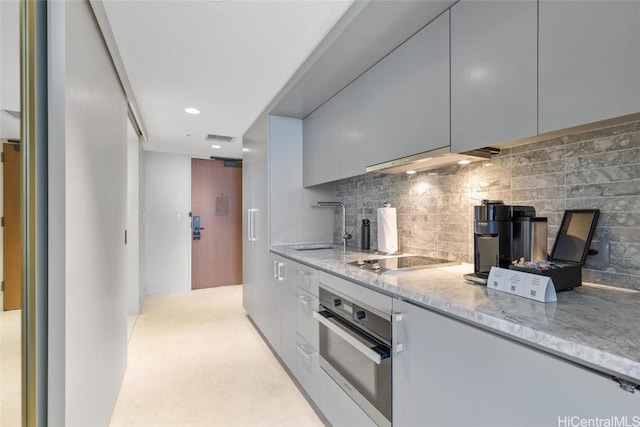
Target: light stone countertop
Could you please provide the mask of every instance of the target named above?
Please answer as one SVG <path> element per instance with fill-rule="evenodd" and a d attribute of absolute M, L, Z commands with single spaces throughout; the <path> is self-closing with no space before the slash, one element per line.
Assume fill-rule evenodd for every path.
<path fill-rule="evenodd" d="M 640 292 L 618 288 L 588 284 L 570 291 L 558 292 L 558 302 L 543 303 L 507 294 L 465 281 L 461 275 L 473 271 L 473 265 L 469 264 L 408 272 L 395 276 L 362 271 L 345 263 L 358 259 L 380 258 L 380 256 L 366 252 L 350 251 L 343 253 L 342 248 L 304 251 L 298 251 L 292 248 L 300 245 L 281 245 L 270 248 L 272 252 L 296 261 L 352 281 L 366 287 L 413 303 L 493 332 L 607 374 L 635 383 L 640 385 Z"/>

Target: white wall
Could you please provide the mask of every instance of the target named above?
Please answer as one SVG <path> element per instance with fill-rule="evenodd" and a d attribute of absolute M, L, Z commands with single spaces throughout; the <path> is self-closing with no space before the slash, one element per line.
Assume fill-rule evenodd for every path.
<path fill-rule="evenodd" d="M 334 233 L 334 222 L 336 217 L 334 209 L 318 208 L 313 206 L 319 201 L 330 201 L 334 199 L 334 192 L 333 183 L 307 188 L 302 188 L 302 157 L 303 135 L 302 120 L 278 116 L 269 116 L 269 161 L 270 215 L 269 219 L 270 229 L 270 245 L 304 242 L 332 242 Z"/>
<path fill-rule="evenodd" d="M 146 296 L 146 291 L 145 287 L 146 283 L 145 261 L 146 257 L 145 242 L 146 244 L 145 233 L 145 169 L 145 159 L 146 153 L 142 144 L 138 143 L 138 207 L 139 211 L 138 218 L 138 247 L 139 251 L 138 256 L 138 283 L 139 309 L 141 309 Z"/>
<path fill-rule="evenodd" d="M 51 2 L 49 6 L 50 115 L 49 210 L 49 426 L 91 426 L 108 425 L 126 367 L 127 335 L 126 251 L 124 241 L 127 211 L 127 104 L 106 50 L 88 2 Z"/>
<path fill-rule="evenodd" d="M 145 152 L 145 254 L 146 294 L 155 294 L 190 290 L 190 221 L 188 215 L 190 208 L 190 182 L 191 168 L 189 156 L 154 152 Z"/>
<path fill-rule="evenodd" d="M 127 237 L 127 286 L 128 314 L 133 315 L 138 314 L 142 303 L 140 294 L 139 277 L 139 193 L 139 146 L 138 137 L 132 125 L 129 120 L 127 128 Z"/>
<path fill-rule="evenodd" d="M 19 1 L 0 1 L 0 109 L 15 111 L 19 111 L 20 107 L 19 72 L 20 68 L 19 57 Z M 18 139 L 20 136 L 20 121 L 0 112 L 0 138 L 9 139 Z"/>
<path fill-rule="evenodd" d="M 20 106 L 19 75 L 19 3 L 15 1 L 0 1 L 0 109 L 18 111 Z M 0 139 L 19 138 L 19 121 L 9 117 L 5 114 L 0 112 Z M 3 231 L 0 227 L 0 281 L 3 281 Z M 2 165 L 0 162 L 0 212 L 4 212 L 2 205 L 2 188 L 3 172 Z M 0 291 L 0 311 L 3 306 L 3 293 Z"/>

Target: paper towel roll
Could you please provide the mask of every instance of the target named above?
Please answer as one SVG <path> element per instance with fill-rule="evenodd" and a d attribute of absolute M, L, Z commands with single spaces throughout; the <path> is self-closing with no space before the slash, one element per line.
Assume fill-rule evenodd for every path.
<path fill-rule="evenodd" d="M 397 217 L 396 212 L 396 208 L 389 207 L 377 208 L 377 224 L 378 250 L 382 252 L 391 253 L 398 251 Z"/>

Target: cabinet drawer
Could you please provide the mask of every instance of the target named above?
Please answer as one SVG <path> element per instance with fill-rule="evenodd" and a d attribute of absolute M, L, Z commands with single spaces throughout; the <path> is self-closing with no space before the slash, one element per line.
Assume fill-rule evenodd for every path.
<path fill-rule="evenodd" d="M 317 404 L 319 403 L 319 387 L 318 383 L 319 365 L 319 355 L 316 347 L 312 345 L 299 335 L 298 334 L 296 341 L 296 346 L 297 350 L 296 355 L 296 377 L 298 381 L 313 401 Z"/>
<path fill-rule="evenodd" d="M 295 275 L 295 285 L 303 289 L 307 292 L 316 297 L 318 297 L 318 271 L 314 269 L 297 264 L 296 263 L 294 271 L 292 271 L 292 274 Z"/>
<path fill-rule="evenodd" d="M 296 315 L 297 333 L 316 348 L 318 347 L 319 337 L 318 322 L 313 317 L 314 312 L 318 311 L 318 298 L 298 287 L 296 290 Z"/>
<path fill-rule="evenodd" d="M 335 290 L 359 302 L 374 308 L 390 316 L 392 307 L 392 298 L 379 292 L 369 289 L 364 286 L 324 272 L 319 272 L 318 284 Z"/>
<path fill-rule="evenodd" d="M 319 407 L 332 426 L 337 427 L 375 427 L 376 425 L 373 421 L 329 376 L 325 371 L 319 368 L 319 382 L 320 400 Z"/>

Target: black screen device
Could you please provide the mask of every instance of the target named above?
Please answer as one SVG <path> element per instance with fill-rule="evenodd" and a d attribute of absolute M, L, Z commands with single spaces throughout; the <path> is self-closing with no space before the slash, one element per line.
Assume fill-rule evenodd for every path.
<path fill-rule="evenodd" d="M 575 263 L 580 265 L 584 265 L 599 216 L 599 209 L 582 209 L 580 210 L 566 210 L 564 214 L 562 222 L 554 243 L 550 256 L 550 260 L 554 262 L 560 262 Z"/>

